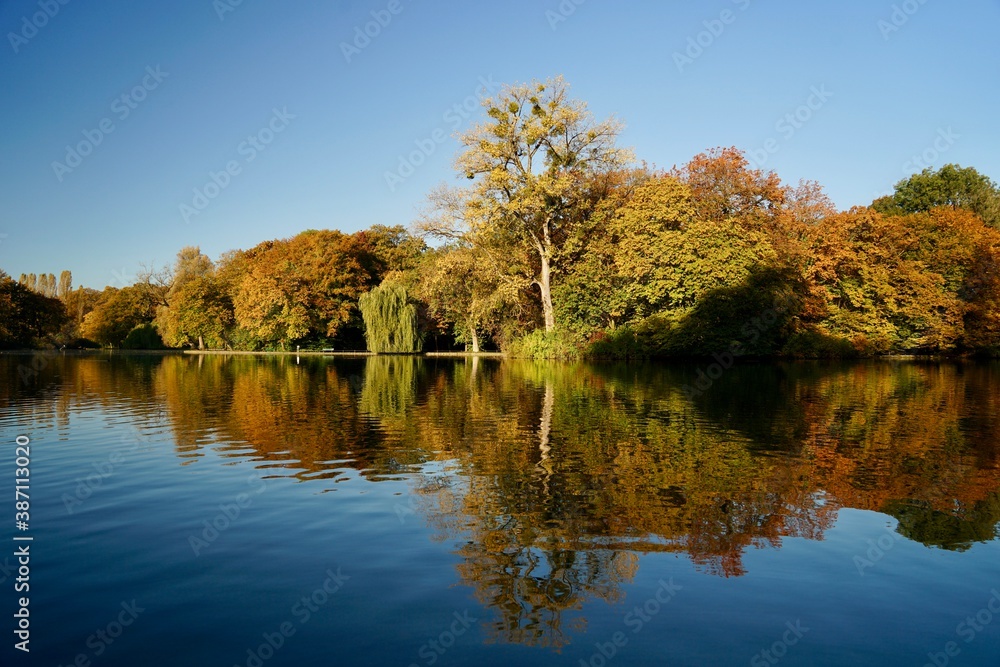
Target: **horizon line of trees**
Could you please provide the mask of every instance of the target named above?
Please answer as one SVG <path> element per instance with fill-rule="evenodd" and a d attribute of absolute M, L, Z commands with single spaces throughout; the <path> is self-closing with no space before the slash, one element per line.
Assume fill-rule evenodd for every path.
<path fill-rule="evenodd" d="M 317 229 L 225 253 L 214 262 L 195 247 L 182 248 L 173 267 L 144 271 L 133 286 L 72 290 L 70 273 L 22 276 L 17 284 L 4 275 L 2 296 L 18 288 L 62 304 L 64 320 L 51 319 L 15 336 L 0 329 L 0 344 L 61 344 L 81 339 L 112 347 L 186 347 L 222 349 L 367 348 L 377 352 L 418 352 L 425 344 L 499 349 L 519 357 L 637 357 L 738 355 L 841 356 L 910 353 L 1000 353 L 1000 188 L 977 170 L 950 164 L 900 180 L 891 196 L 839 212 L 815 181 L 787 185 L 773 172 L 754 168 L 737 148 L 714 148 L 669 171 L 636 164 L 632 152 L 616 145 L 622 125 L 613 118 L 597 121 L 559 78 L 504 87 L 496 97 L 484 100 L 485 119 L 463 135 L 455 169 L 468 186 L 442 186 L 430 193 L 428 211 L 411 227 L 378 225 L 352 234 Z M 18 319 L 13 306 L 0 299 L 4 322 Z"/>

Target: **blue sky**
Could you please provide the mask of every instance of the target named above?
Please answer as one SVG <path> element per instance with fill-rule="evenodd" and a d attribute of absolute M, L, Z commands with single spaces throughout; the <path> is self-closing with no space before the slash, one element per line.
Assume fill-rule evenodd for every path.
<path fill-rule="evenodd" d="M 922 166 L 959 162 L 1000 181 L 1000 134 L 997 130 L 1000 2 L 991 0 L 881 2 L 874 0 L 804 3 L 722 0 L 706 2 L 612 2 L 608 0 L 551 0 L 484 3 L 414 0 L 242 0 L 124 1 L 0 0 L 0 81 L 4 95 L 0 169 L 0 267 L 10 274 L 73 271 L 75 283 L 98 288 L 130 282 L 141 264 L 164 265 L 185 245 L 198 245 L 210 256 L 313 228 L 360 229 L 375 224 L 411 224 L 435 184 L 456 179 L 451 164 L 459 144 L 450 136 L 480 116 L 472 103 L 485 82 L 515 82 L 562 74 L 598 117 L 614 114 L 627 124 L 620 142 L 657 167 L 672 167 L 711 147 L 737 145 L 791 184 L 802 178 L 820 181 L 839 208 L 867 203 Z M 420 148 L 412 174 L 399 163 Z"/>

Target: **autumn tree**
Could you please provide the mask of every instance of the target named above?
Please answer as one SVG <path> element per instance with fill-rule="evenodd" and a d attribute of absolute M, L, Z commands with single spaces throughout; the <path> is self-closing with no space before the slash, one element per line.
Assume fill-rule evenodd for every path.
<path fill-rule="evenodd" d="M 49 297 L 55 297 L 55 287 L 53 274 L 39 274 L 38 278 L 37 287 L 38 292 L 44 296 Z"/>
<path fill-rule="evenodd" d="M 470 246 L 452 245 L 428 253 L 419 273 L 416 296 L 426 303 L 431 317 L 450 325 L 457 341 L 468 344 L 473 352 L 481 351 L 481 336 L 497 332 L 499 326 L 499 316 L 504 308 L 516 308 L 518 294 L 511 287 L 511 283 L 502 279 L 496 270 L 490 268 L 491 258 L 479 249 Z"/>
<path fill-rule="evenodd" d="M 21 274 L 20 283 L 29 289 L 45 296 L 47 296 L 48 288 L 48 274 L 32 274 Z"/>
<path fill-rule="evenodd" d="M 62 299 L 68 318 L 59 334 L 59 340 L 68 345 L 80 344 L 82 335 L 80 329 L 86 315 L 90 313 L 103 300 L 102 293 L 91 288 L 86 288 L 81 285 L 74 290 L 70 290 Z"/>
<path fill-rule="evenodd" d="M 752 168 L 744 153 L 734 147 L 716 148 L 696 156 L 683 166 L 673 170 L 671 175 L 691 189 L 696 218 L 720 222 L 729 221 L 746 228 L 762 228 L 775 226 L 786 201 L 787 191 L 775 173 Z"/>
<path fill-rule="evenodd" d="M 72 290 L 72 275 L 70 271 L 65 270 L 60 273 L 57 292 L 57 296 L 59 299 L 64 300 L 68 297 Z"/>
<path fill-rule="evenodd" d="M 233 305 L 231 299 L 214 275 L 210 274 L 189 279 L 172 290 L 169 307 L 158 309 L 156 322 L 166 344 L 173 347 L 195 346 L 199 349 L 225 347 L 229 345 L 228 332 L 234 321 Z"/>
<path fill-rule="evenodd" d="M 21 274 L 18 282 L 31 290 L 48 297 L 62 299 L 69 293 L 72 288 L 72 276 L 70 271 L 62 271 L 57 282 L 56 276 L 52 273 L 46 274 Z"/>
<path fill-rule="evenodd" d="M 362 235 L 348 235 L 328 230 L 310 230 L 290 239 L 265 242 L 248 251 L 228 258 L 222 280 L 230 285 L 236 324 L 251 347 L 279 346 L 283 348 L 294 341 L 309 337 L 332 338 L 357 314 L 358 297 L 373 286 L 373 268 L 376 262 L 371 246 Z"/>
<path fill-rule="evenodd" d="M 714 149 L 696 156 L 684 166 L 673 170 L 672 174 L 691 189 L 696 219 L 712 220 L 753 233 L 764 233 L 786 267 L 800 268 L 807 262 L 805 244 L 807 229 L 837 211 L 818 183 L 802 180 L 796 188 L 783 184 L 777 174 L 752 167 L 742 151 L 731 147 Z"/>
<path fill-rule="evenodd" d="M 198 247 L 185 247 L 179 252 L 169 279 L 170 286 L 166 294 L 167 304 L 157 308 L 156 324 L 167 345 L 179 347 L 197 344 L 198 349 L 204 349 L 206 342 L 213 347 L 220 347 L 227 344 L 226 330 L 233 324 L 233 309 L 231 300 L 215 277 L 215 267 L 209 258 L 202 253 Z"/>
<path fill-rule="evenodd" d="M 619 325 L 642 326 L 638 329 L 660 342 L 651 343 L 648 353 L 664 353 L 669 348 L 678 353 L 702 354 L 706 343 L 686 334 L 693 316 L 704 317 L 710 296 L 714 315 L 737 323 L 737 331 L 746 319 L 741 309 L 757 299 L 729 300 L 727 316 L 719 290 L 743 290 L 765 270 L 780 262 L 767 227 L 738 225 L 732 218 L 707 214 L 690 187 L 675 176 L 659 174 L 622 191 L 609 200 L 599 226 L 594 229 L 585 258 L 574 264 L 556 284 L 564 320 L 585 337 L 615 331 Z M 683 321 L 684 340 L 675 340 L 674 331 Z M 717 323 L 713 327 L 718 333 L 729 329 Z"/>
<path fill-rule="evenodd" d="M 298 269 L 288 256 L 288 241 L 276 241 L 260 244 L 247 252 L 246 272 L 242 277 L 233 295 L 234 313 L 237 323 L 256 345 L 280 345 L 283 349 L 287 342 L 306 337 L 310 330 L 310 315 L 302 293 L 310 289 L 298 275 Z"/>
<path fill-rule="evenodd" d="M 370 245 L 372 255 L 378 261 L 378 266 L 372 267 L 378 274 L 375 278 L 379 280 L 386 274 L 392 272 L 406 272 L 416 270 L 423 254 L 428 249 L 424 240 L 418 236 L 413 236 L 403 225 L 388 226 L 378 225 L 373 226 L 356 234 L 358 239 Z"/>
<path fill-rule="evenodd" d="M 631 159 L 631 153 L 615 146 L 621 127 L 614 118 L 596 122 L 583 102 L 569 98 L 569 87 L 560 76 L 542 83 L 506 85 L 497 96 L 482 101 L 489 119 L 459 137 L 465 148 L 455 163 L 460 174 L 475 182 L 467 193 L 462 214 L 473 242 L 509 248 L 511 255 L 528 259 L 527 274 L 533 286 L 537 288 L 546 332 L 556 328 L 552 297 L 552 277 L 560 268 L 560 251 L 569 233 L 581 218 L 579 208 L 586 194 L 581 186 L 594 174 L 616 169 Z"/>
<path fill-rule="evenodd" d="M 787 210 L 792 216 L 794 220 L 805 225 L 813 225 L 818 224 L 827 217 L 834 215 L 838 212 L 836 207 L 824 191 L 821 185 L 815 181 L 802 179 L 796 187 L 787 187 L 785 201 Z"/>
<path fill-rule="evenodd" d="M 41 294 L 12 279 L 4 272 L 0 270 L 0 347 L 31 347 L 40 343 L 46 338 L 56 333 L 65 322 L 67 318 L 63 304 L 56 299 Z"/>
<path fill-rule="evenodd" d="M 1000 262 L 1000 235 L 970 211 L 944 208 L 901 216 L 887 216 L 867 208 L 856 208 L 829 218 L 812 232 L 808 276 L 824 300 L 826 311 L 820 326 L 825 332 L 851 340 L 859 350 L 869 354 L 892 352 L 946 352 L 997 345 L 995 304 L 998 300 L 995 268 Z"/>
<path fill-rule="evenodd" d="M 992 235 L 992 238 L 984 239 L 975 250 L 970 269 L 964 285 L 964 291 L 968 298 L 968 307 L 965 314 L 963 346 L 967 349 L 1000 357 L 1000 235 Z"/>
<path fill-rule="evenodd" d="M 158 303 L 148 290 L 139 285 L 132 285 L 121 289 L 109 287 L 104 290 L 101 303 L 85 316 L 80 331 L 83 336 L 103 345 L 115 347 L 120 346 L 132 330 L 138 326 L 151 323 L 155 316 Z"/>
<path fill-rule="evenodd" d="M 186 283 L 196 279 L 211 275 L 214 271 L 214 266 L 210 258 L 203 254 L 198 246 L 186 246 L 179 251 L 169 279 L 170 287 L 167 294 L 168 300 L 174 290 L 178 289 Z"/>

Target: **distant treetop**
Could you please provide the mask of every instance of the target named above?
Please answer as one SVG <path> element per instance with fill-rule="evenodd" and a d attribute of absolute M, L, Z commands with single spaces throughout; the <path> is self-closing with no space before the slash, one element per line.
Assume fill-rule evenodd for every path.
<path fill-rule="evenodd" d="M 883 197 L 874 201 L 871 207 L 884 214 L 895 215 L 924 212 L 936 207 L 949 206 L 953 208 L 964 208 L 977 214 L 990 226 L 1000 229 L 1000 189 L 991 179 L 972 168 L 964 168 L 955 164 L 948 164 L 935 171 L 929 168 L 897 183 L 893 195 Z"/>

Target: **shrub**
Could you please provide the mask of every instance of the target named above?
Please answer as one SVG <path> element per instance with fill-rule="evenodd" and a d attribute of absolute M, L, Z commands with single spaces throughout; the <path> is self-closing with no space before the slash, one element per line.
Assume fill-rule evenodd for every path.
<path fill-rule="evenodd" d="M 592 337 L 583 354 L 586 358 L 595 359 L 640 359 L 649 357 L 649 351 L 632 327 L 628 325 L 607 332 L 602 332 Z"/>
<path fill-rule="evenodd" d="M 135 326 L 129 333 L 122 344 L 122 349 L 135 350 L 159 350 L 166 349 L 162 339 L 153 324 L 148 323 Z"/>
<path fill-rule="evenodd" d="M 563 360 L 576 359 L 581 356 L 581 344 L 573 335 L 562 331 L 547 332 L 543 330 L 537 330 L 514 341 L 507 351 L 509 355 L 516 358 L 537 360 L 550 359 L 559 359 Z"/>
<path fill-rule="evenodd" d="M 791 336 L 781 351 L 781 355 L 799 358 L 813 359 L 836 358 L 851 358 L 859 356 L 859 351 L 850 340 L 840 337 L 832 336 L 816 331 L 800 331 Z"/>

